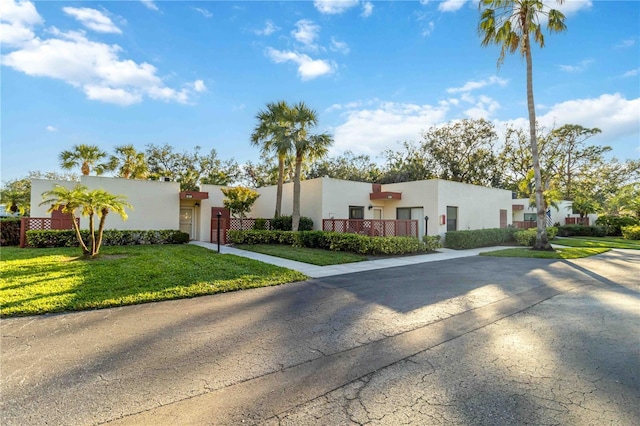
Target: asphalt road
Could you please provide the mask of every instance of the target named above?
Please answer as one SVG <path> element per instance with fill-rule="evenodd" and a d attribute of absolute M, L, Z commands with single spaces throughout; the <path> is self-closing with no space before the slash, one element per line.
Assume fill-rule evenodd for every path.
<path fill-rule="evenodd" d="M 593 424 L 640 425 L 640 254 L 633 251 L 614 251 L 591 258 L 571 261 L 474 257 L 316 279 L 306 282 L 207 297 L 87 312 L 1 320 L 1 421 L 2 425 L 182 424 L 421 424 L 507 425 L 520 424 Z"/>

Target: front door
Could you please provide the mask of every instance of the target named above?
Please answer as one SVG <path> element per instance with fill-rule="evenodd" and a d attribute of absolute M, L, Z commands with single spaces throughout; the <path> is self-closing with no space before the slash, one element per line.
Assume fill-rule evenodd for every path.
<path fill-rule="evenodd" d="M 194 231 L 193 227 L 194 223 L 193 218 L 194 209 L 191 207 L 180 207 L 180 231 L 189 234 L 189 238 L 190 240 L 194 239 Z"/>

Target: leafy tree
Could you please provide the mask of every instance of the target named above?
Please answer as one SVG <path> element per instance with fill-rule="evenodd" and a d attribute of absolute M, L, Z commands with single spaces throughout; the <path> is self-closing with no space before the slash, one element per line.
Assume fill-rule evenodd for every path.
<path fill-rule="evenodd" d="M 499 187 L 502 179 L 502 169 L 498 161 L 494 146 L 497 139 L 497 134 L 492 123 L 483 119 L 465 119 L 440 126 L 435 126 L 423 133 L 421 149 L 426 159 L 432 163 L 433 170 L 438 178 L 459 182 L 492 187 Z"/>
<path fill-rule="evenodd" d="M 631 214 L 640 220 L 640 183 L 634 183 L 622 186 L 608 201 L 607 206 L 608 213 L 618 215 Z"/>
<path fill-rule="evenodd" d="M 101 189 L 89 191 L 86 186 L 78 184 L 72 190 L 56 184 L 53 189 L 42 194 L 43 200 L 40 205 L 50 204 L 49 213 L 58 209 L 63 213 L 70 215 L 76 235 L 84 257 L 94 257 L 98 256 L 107 215 L 111 211 L 115 212 L 126 220 L 127 216 L 125 209 L 127 207 L 131 208 L 130 204 L 126 202 L 124 196 L 111 194 Z M 84 242 L 76 219 L 76 210 L 80 210 L 81 215 L 89 217 L 89 232 L 91 244 L 89 248 Z M 94 219 L 96 215 L 100 220 L 96 235 Z"/>
<path fill-rule="evenodd" d="M 127 179 L 143 179 L 147 177 L 148 171 L 148 166 L 143 152 L 139 152 L 131 145 L 121 145 L 114 148 L 115 154 L 110 157 L 109 163 L 112 170 L 116 170 L 117 172 L 116 176 Z"/>
<path fill-rule="evenodd" d="M 598 203 L 594 200 L 587 197 L 577 196 L 573 201 L 572 206 L 567 207 L 574 212 L 579 214 L 581 218 L 585 217 L 589 214 L 597 212 L 599 208 Z"/>
<path fill-rule="evenodd" d="M 285 101 L 268 103 L 265 110 L 260 110 L 256 116 L 258 121 L 251 135 L 251 141 L 252 145 L 261 147 L 261 152 L 264 157 L 274 153 L 278 160 L 278 170 L 275 217 L 281 216 L 282 202 L 282 198 L 285 170 L 285 163 L 287 158 L 294 151 L 293 141 L 291 137 L 291 123 L 288 118 L 290 108 Z"/>
<path fill-rule="evenodd" d="M 26 179 L 17 179 L 5 183 L 0 191 L 0 204 L 6 206 L 8 211 L 13 214 L 18 213 L 21 215 L 28 215 L 30 208 L 30 180 Z"/>
<path fill-rule="evenodd" d="M 255 190 L 245 187 L 236 187 L 232 188 L 220 188 L 226 198 L 223 201 L 224 206 L 229 209 L 234 216 L 238 213 L 240 220 L 240 228 L 243 229 L 242 222 L 245 214 L 249 212 L 257 199 L 260 195 Z"/>
<path fill-rule="evenodd" d="M 311 179 L 327 176 L 332 178 L 363 182 L 368 182 L 375 183 L 380 179 L 382 172 L 379 166 L 372 161 L 368 155 L 356 155 L 350 151 L 346 151 L 341 155 L 330 158 L 317 160 L 310 165 L 310 169 L 306 174 L 306 178 Z"/>
<path fill-rule="evenodd" d="M 82 175 L 88 176 L 92 170 L 98 175 L 102 175 L 104 172 L 112 170 L 112 165 L 108 162 L 100 162 L 107 157 L 107 153 L 103 151 L 96 145 L 91 145 L 81 144 L 79 145 L 74 145 L 71 150 L 62 151 L 59 156 L 60 164 L 63 169 L 70 170 L 79 166 L 81 169 Z"/>
<path fill-rule="evenodd" d="M 383 169 L 383 173 L 378 182 L 381 183 L 395 183 L 431 179 L 436 177 L 432 162 L 426 157 L 421 145 L 412 142 L 406 141 L 402 143 L 403 149 L 397 151 L 387 150 L 383 153 L 383 157 L 385 157 L 386 163 Z"/>
<path fill-rule="evenodd" d="M 480 0 L 479 7 L 482 11 L 478 30 L 482 37 L 482 45 L 498 44 L 502 49 L 498 61 L 498 67 L 503 62 L 506 53 L 514 53 L 518 51 L 526 60 L 527 99 L 531 150 L 533 162 L 537 211 L 537 226 L 536 241 L 532 249 L 541 250 L 553 250 L 548 240 L 546 229 L 545 212 L 543 208 L 543 189 L 542 185 L 536 131 L 536 119 L 533 89 L 531 36 L 540 47 L 544 47 L 544 37 L 540 22 L 542 17 L 546 19 L 548 29 L 552 32 L 561 32 L 565 30 L 564 16 L 559 10 L 547 8 L 542 0 Z M 557 0 L 557 4 L 562 4 L 564 0 Z"/>
<path fill-rule="evenodd" d="M 278 166 L 268 159 L 264 159 L 263 161 L 255 164 L 249 161 L 242 166 L 243 174 L 243 182 L 250 187 L 257 188 L 266 186 L 275 185 L 278 183 Z"/>
<path fill-rule="evenodd" d="M 324 157 L 328 153 L 328 149 L 333 142 L 333 137 L 326 133 L 318 134 L 309 134 L 311 128 L 317 125 L 317 113 L 302 102 L 300 102 L 287 111 L 287 121 L 289 130 L 292 138 L 295 151 L 295 170 L 293 188 L 293 198 L 292 231 L 298 231 L 300 219 L 300 205 L 301 175 L 302 165 L 304 161 L 318 159 Z"/>
<path fill-rule="evenodd" d="M 180 183 L 181 191 L 197 191 L 202 184 L 229 185 L 235 183 L 240 178 L 240 169 L 237 163 L 233 160 L 224 161 L 217 158 L 217 152 L 213 149 L 206 155 L 200 153 L 200 147 L 196 146 L 192 152 L 176 153 L 173 147 L 167 144 L 160 146 L 149 144 L 146 151 L 147 160 L 151 179 L 156 180 L 162 177 L 167 177 Z"/>

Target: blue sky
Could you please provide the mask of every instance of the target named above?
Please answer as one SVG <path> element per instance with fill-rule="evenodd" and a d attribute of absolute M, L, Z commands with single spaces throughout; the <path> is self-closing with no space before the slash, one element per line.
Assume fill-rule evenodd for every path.
<path fill-rule="evenodd" d="M 318 130 L 334 134 L 333 156 L 349 150 L 376 158 L 386 149 L 397 149 L 403 140 L 419 141 L 422 130 L 451 120 L 485 117 L 502 129 L 506 123 L 526 127 L 525 66 L 519 56 L 508 56 L 500 70 L 496 66 L 498 47 L 480 47 L 477 1 L 223 1 L 95 1 L 85 2 L 0 0 L 1 40 L 1 176 L 3 181 L 24 176 L 30 170 L 59 171 L 58 153 L 78 143 L 95 144 L 110 152 L 117 145 L 132 144 L 142 151 L 147 144 L 170 144 L 180 151 L 200 145 L 205 151 L 215 147 L 220 158 L 242 162 L 258 160 L 259 151 L 248 143 L 257 112 L 271 101 L 305 102 L 319 114 Z M 568 32 L 546 35 L 546 48 L 533 50 L 535 99 L 539 121 L 548 128 L 568 123 L 603 129 L 591 142 L 612 146 L 618 159 L 640 158 L 640 1 L 583 1 L 569 0 L 563 6 Z"/>

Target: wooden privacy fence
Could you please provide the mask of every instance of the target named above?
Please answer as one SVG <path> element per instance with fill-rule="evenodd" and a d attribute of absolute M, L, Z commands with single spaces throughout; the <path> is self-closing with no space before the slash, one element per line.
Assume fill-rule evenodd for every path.
<path fill-rule="evenodd" d="M 568 217 L 566 218 L 565 219 L 565 224 L 568 225 L 578 225 L 589 226 L 589 217 Z"/>
<path fill-rule="evenodd" d="M 260 229 L 268 230 L 272 230 L 271 219 L 266 219 L 244 218 L 241 223 L 240 218 L 229 218 L 231 219 L 221 218 L 220 221 L 220 244 L 226 244 L 227 240 L 227 230 L 252 230 L 255 228 L 256 220 L 264 223 L 264 227 L 261 226 Z M 211 221 L 210 242 L 217 243 L 217 233 L 218 221 L 217 217 L 213 217 Z"/>
<path fill-rule="evenodd" d="M 513 227 L 519 229 L 525 229 L 536 228 L 537 226 L 537 222 L 535 221 L 513 221 Z"/>
<path fill-rule="evenodd" d="M 26 246 L 26 232 L 30 230 L 74 230 L 72 218 L 34 218 L 28 217 L 21 219 L 20 242 L 20 247 L 23 248 Z M 75 219 L 79 226 L 79 218 Z"/>
<path fill-rule="evenodd" d="M 354 233 L 371 236 L 410 236 L 418 238 L 418 220 L 389 220 L 367 219 L 323 219 L 323 231 L 347 233 Z"/>

